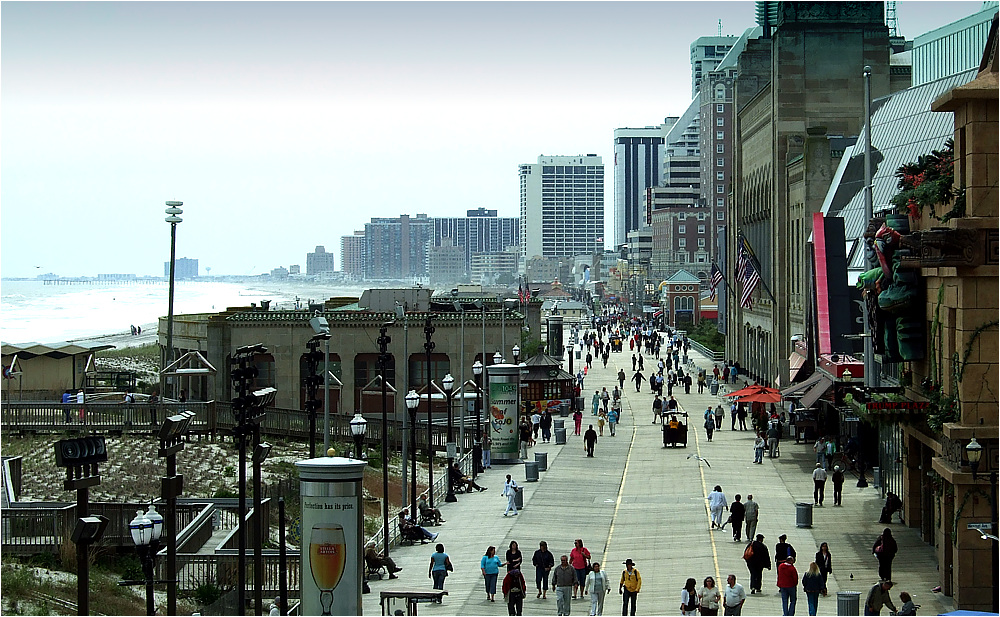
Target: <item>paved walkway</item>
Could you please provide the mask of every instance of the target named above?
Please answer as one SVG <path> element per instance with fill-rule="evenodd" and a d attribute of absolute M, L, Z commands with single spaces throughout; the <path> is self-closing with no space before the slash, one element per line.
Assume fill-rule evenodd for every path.
<path fill-rule="evenodd" d="M 819 615 L 837 615 L 836 591 L 860 591 L 863 597 L 877 580 L 877 563 L 870 549 L 884 525 L 877 524 L 883 500 L 875 488 L 857 488 L 851 475 L 845 483 L 842 507 L 832 507 L 832 483 L 828 482 L 825 507 L 813 509 L 813 528 L 795 527 L 795 503 L 812 501 L 814 456 L 811 445 L 784 440 L 779 458 L 752 465 L 752 432 L 731 431 L 728 409 L 723 428 L 708 443 L 701 418 L 705 409 L 724 399 L 718 396 L 674 389 L 675 398 L 692 417 L 687 448 L 663 449 L 660 427 L 652 424 L 651 395 L 646 382 L 639 393 L 626 381 L 622 420 L 615 437 L 600 437 L 593 458 L 586 458 L 581 438 L 572 435 L 572 418 L 567 418 L 567 445 L 539 444 L 533 449 L 548 453 L 548 470 L 540 473 L 540 482 L 525 483 L 523 465 L 495 466 L 478 480 L 490 490 L 459 496 L 458 503 L 438 503 L 447 522 L 434 528 L 456 568 L 444 585 L 449 594 L 442 605 L 420 604 L 421 615 L 507 615 L 499 590 L 496 603 L 487 602 L 478 562 L 490 544 L 502 558 L 511 540 L 517 541 L 523 554 L 529 593 L 524 604 L 524 615 L 556 615 L 555 593 L 536 600 L 530 559 L 540 540 L 546 541 L 558 564 L 560 554 L 568 554 L 578 537 L 607 572 L 613 588 L 605 607 L 606 614 L 619 615 L 622 604 L 616 588 L 626 558 L 634 560 L 643 580 L 637 614 L 653 615 L 678 614 L 681 589 L 689 576 L 701 583 L 710 574 L 722 583 L 730 572 L 749 590 L 749 575 L 742 557 L 744 543 L 734 541 L 730 529 L 711 531 L 706 496 L 719 483 L 731 503 L 735 494 L 753 494 L 761 509 L 758 528 L 771 552 L 783 532 L 798 554 L 796 566 L 801 578 L 821 542 L 829 542 L 834 570 L 828 582 L 829 596 L 819 600 Z M 895 599 L 900 591 L 909 590 L 925 615 L 952 610 L 951 599 L 931 592 L 938 579 L 933 548 L 920 540 L 917 532 L 894 522 L 892 528 L 900 549 L 893 572 Z M 435 543 L 394 548 L 392 556 L 403 569 L 397 580 L 370 581 L 372 593 L 363 596 L 365 615 L 380 615 L 379 591 L 389 589 L 429 589 L 433 585 L 426 572 Z M 592 419 L 589 402 L 595 389 L 614 387 L 619 366 L 631 377 L 631 353 L 612 354 L 606 369 L 596 363 L 585 381 L 584 431 Z M 776 570 L 764 571 L 764 593 L 748 597 L 743 615 L 781 615 L 781 605 L 775 582 Z M 506 499 L 501 496 L 505 473 L 511 473 L 524 488 L 524 508 L 517 517 L 502 517 Z M 572 601 L 572 615 L 589 615 L 590 599 Z M 807 615 L 806 598 L 799 585 L 797 614 Z M 692 353 L 695 365 L 712 369 L 708 359 Z M 656 360 L 646 357 L 646 378 Z M 708 460 L 707 464 L 689 456 L 696 454 Z"/>

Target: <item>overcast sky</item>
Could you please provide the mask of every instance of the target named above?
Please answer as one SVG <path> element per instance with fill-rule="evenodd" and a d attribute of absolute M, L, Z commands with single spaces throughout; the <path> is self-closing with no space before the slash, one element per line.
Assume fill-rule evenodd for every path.
<path fill-rule="evenodd" d="M 185 213 L 177 232 L 177 257 L 197 258 L 215 274 L 260 274 L 280 265 L 301 264 L 315 245 L 326 245 L 340 269 L 340 237 L 361 228 L 373 216 L 425 213 L 431 216 L 461 216 L 477 206 L 498 210 L 501 216 L 519 215 L 517 166 L 545 155 L 600 154 L 606 166 L 606 230 L 613 222 L 613 129 L 651 125 L 683 112 L 691 98 L 689 46 L 699 36 L 729 35 L 739 35 L 754 24 L 754 2 L 730 2 L 385 3 L 3 2 L 0 38 L 2 153 L 0 192 L 0 274 L 10 277 L 52 272 L 66 276 L 105 273 L 161 274 L 169 253 L 169 225 L 163 221 L 164 200 L 183 200 Z M 979 10 L 981 2 L 897 2 L 900 33 L 909 39 Z"/>

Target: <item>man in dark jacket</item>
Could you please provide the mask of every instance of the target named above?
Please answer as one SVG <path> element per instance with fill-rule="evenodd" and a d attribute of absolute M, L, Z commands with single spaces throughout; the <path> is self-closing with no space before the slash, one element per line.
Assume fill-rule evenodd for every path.
<path fill-rule="evenodd" d="M 735 497 L 735 501 L 730 505 L 730 510 L 734 541 L 741 541 L 742 527 L 745 515 L 745 507 L 741 500 L 741 495 L 737 494 Z"/>
<path fill-rule="evenodd" d="M 779 541 L 775 546 L 774 558 L 776 563 L 782 563 L 789 557 L 796 558 L 796 553 L 793 547 L 786 542 L 787 536 L 783 534 L 779 536 Z"/>
<path fill-rule="evenodd" d="M 585 449 L 588 457 L 594 457 L 594 450 L 598 437 L 597 433 L 594 429 L 593 425 L 589 425 L 588 430 L 584 433 L 583 438 L 585 445 Z"/>
<path fill-rule="evenodd" d="M 761 593 L 762 583 L 762 573 L 763 569 L 771 569 L 771 561 L 768 549 L 763 542 L 765 538 L 762 534 L 758 534 L 755 541 L 751 542 L 751 554 L 747 560 L 747 566 L 750 573 L 750 579 L 751 595 Z"/>

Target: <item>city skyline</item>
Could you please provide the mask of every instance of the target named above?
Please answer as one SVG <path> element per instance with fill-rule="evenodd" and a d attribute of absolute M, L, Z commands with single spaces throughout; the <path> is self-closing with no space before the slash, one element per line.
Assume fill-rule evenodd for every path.
<path fill-rule="evenodd" d="M 3 139 L 2 276 L 15 277 L 55 272 L 68 277 L 118 271 L 157 275 L 169 253 L 169 226 L 162 222 L 165 200 L 185 201 L 183 219 L 177 230 L 177 253 L 197 259 L 215 274 L 261 274 L 279 266 L 302 264 L 317 244 L 337 253 L 340 241 L 374 217 L 416 216 L 453 217 L 475 208 L 497 209 L 499 216 L 519 216 L 518 166 L 539 156 L 598 154 L 605 162 L 604 244 L 613 240 L 613 133 L 616 128 L 650 126 L 682 112 L 690 101 L 690 44 L 699 37 L 722 34 L 737 36 L 755 24 L 753 2 L 574 3 L 4 3 L 2 7 Z M 898 2 L 899 30 L 908 40 L 979 9 L 980 2 Z M 631 37 L 637 24 L 667 24 L 656 36 Z"/>

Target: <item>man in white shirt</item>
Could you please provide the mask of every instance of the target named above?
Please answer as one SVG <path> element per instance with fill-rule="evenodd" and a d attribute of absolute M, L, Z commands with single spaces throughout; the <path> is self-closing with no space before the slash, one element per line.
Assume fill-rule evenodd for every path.
<path fill-rule="evenodd" d="M 822 506 L 824 498 L 825 484 L 828 476 L 823 463 L 816 463 L 816 465 L 812 475 L 814 482 L 814 505 Z"/>
<path fill-rule="evenodd" d="M 509 512 L 513 511 L 513 515 L 518 515 L 517 508 L 515 502 L 515 495 L 520 489 L 516 483 L 512 478 L 510 474 L 507 474 L 503 494 L 508 500 L 504 514 L 505 518 Z"/>
<path fill-rule="evenodd" d="M 741 615 L 742 607 L 746 599 L 746 594 L 742 585 L 736 582 L 736 577 L 733 573 L 727 576 L 727 583 L 724 590 L 723 602 L 724 608 L 724 615 Z"/>
<path fill-rule="evenodd" d="M 712 522 L 711 529 L 724 527 L 722 516 L 723 509 L 728 509 L 728 504 L 720 485 L 716 485 L 713 491 L 709 494 L 708 499 Z"/>

